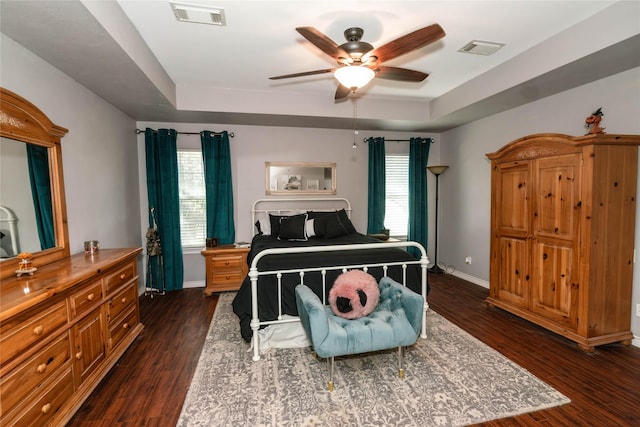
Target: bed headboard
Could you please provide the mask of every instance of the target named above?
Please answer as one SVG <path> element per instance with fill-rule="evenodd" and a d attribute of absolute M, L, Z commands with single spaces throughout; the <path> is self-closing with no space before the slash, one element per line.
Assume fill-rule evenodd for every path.
<path fill-rule="evenodd" d="M 268 219 L 268 214 L 291 215 L 312 210 L 317 211 L 332 211 L 344 209 L 350 218 L 352 209 L 349 200 L 342 198 L 276 198 L 258 199 L 252 204 L 251 213 L 251 219 L 252 235 L 256 234 L 255 222 L 261 219 Z"/>
<path fill-rule="evenodd" d="M 18 255 L 19 251 L 17 221 L 17 216 L 8 208 L 0 205 L 0 231 L 3 235 L 0 240 L 6 239 L 11 241 L 11 253 L 8 253 L 7 249 L 0 241 L 0 246 L 7 252 L 6 257 L 11 257 Z M 2 259 L 5 257 L 3 253 Z"/>

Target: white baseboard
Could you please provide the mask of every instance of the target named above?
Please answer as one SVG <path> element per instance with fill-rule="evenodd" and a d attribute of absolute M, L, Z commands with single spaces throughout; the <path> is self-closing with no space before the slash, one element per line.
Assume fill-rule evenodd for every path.
<path fill-rule="evenodd" d="M 192 288 L 202 288 L 206 287 L 206 285 L 205 281 L 191 281 L 187 282 L 183 282 L 183 289 Z"/>
<path fill-rule="evenodd" d="M 470 275 L 463 273 L 459 271 L 453 271 L 455 272 L 449 273 L 447 273 L 462 279 L 478 285 L 483 287 L 489 289 L 489 282 Z"/>
<path fill-rule="evenodd" d="M 640 337 L 636 336 L 634 336 L 631 343 L 633 346 L 638 347 L 640 348 Z"/>

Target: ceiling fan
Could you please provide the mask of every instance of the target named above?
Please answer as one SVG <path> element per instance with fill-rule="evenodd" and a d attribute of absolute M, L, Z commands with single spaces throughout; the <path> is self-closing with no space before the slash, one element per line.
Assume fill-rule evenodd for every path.
<path fill-rule="evenodd" d="M 334 41 L 313 27 L 301 27 L 295 28 L 299 33 L 319 49 L 337 61 L 339 67 L 270 77 L 273 80 L 327 73 L 333 73 L 340 83 L 335 94 L 335 100 L 344 98 L 357 89 L 365 85 L 374 77 L 399 81 L 420 82 L 429 76 L 425 73 L 408 69 L 381 65 L 382 63 L 430 44 L 445 36 L 445 32 L 439 24 L 433 24 L 400 37 L 376 49 L 370 44 L 361 40 L 364 31 L 359 27 L 348 28 L 344 33 L 347 42 L 339 46 Z M 357 75 L 361 76 L 359 81 Z"/>

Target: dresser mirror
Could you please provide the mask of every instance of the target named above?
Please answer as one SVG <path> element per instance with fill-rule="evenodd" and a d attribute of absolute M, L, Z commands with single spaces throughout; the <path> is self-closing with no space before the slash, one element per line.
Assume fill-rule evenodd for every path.
<path fill-rule="evenodd" d="M 265 192 L 267 195 L 286 194 L 336 194 L 336 163 L 306 162 L 265 162 L 266 181 L 266 188 Z"/>
<path fill-rule="evenodd" d="M 61 139 L 68 130 L 52 123 L 45 114 L 27 100 L 4 88 L 0 88 L 0 255 L 0 279 L 13 275 L 17 267 L 16 254 L 22 252 L 30 252 L 33 256 L 33 267 L 38 267 L 69 256 L 68 230 L 61 157 Z"/>

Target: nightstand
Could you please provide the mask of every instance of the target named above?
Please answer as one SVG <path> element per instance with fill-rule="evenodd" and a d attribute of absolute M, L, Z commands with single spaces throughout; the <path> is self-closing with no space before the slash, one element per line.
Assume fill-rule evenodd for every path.
<path fill-rule="evenodd" d="M 248 272 L 247 257 L 250 248 L 238 248 L 233 245 L 223 245 L 213 248 L 207 248 L 201 251 L 202 255 L 205 257 L 206 269 L 206 284 L 205 295 L 208 296 L 215 292 L 230 291 L 237 291 L 241 285 Z"/>

